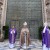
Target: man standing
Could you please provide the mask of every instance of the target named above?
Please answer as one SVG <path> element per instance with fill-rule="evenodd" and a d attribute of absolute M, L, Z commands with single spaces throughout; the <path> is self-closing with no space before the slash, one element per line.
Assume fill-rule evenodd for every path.
<path fill-rule="evenodd" d="M 50 31 L 48 27 L 47 22 L 44 23 L 44 28 L 42 34 L 42 40 L 43 50 L 50 50 Z"/>
<path fill-rule="evenodd" d="M 15 46 L 15 41 L 17 33 L 17 31 L 13 25 L 11 29 L 10 27 L 9 34 L 9 48 L 14 48 Z"/>
<path fill-rule="evenodd" d="M 29 46 L 30 42 L 30 34 L 29 30 L 27 26 L 27 22 L 24 22 L 23 24 L 23 28 L 21 29 L 20 38 L 20 45 L 25 47 L 28 46 Z M 27 46 L 24 46 L 25 45 Z"/>

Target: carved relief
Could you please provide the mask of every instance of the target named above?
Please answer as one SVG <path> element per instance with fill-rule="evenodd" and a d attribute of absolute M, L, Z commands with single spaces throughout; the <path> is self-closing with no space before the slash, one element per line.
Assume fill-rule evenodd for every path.
<path fill-rule="evenodd" d="M 0 5 L 3 5 L 3 0 L 0 0 Z"/>
<path fill-rule="evenodd" d="M 46 0 L 45 2 L 47 6 L 48 5 L 50 4 L 50 0 Z"/>
<path fill-rule="evenodd" d="M 45 0 L 45 3 L 46 7 L 45 5 L 46 9 L 47 21 L 48 23 L 50 20 L 50 0 Z"/>
<path fill-rule="evenodd" d="M 47 15 L 50 14 L 50 0 L 46 0 L 46 8 L 47 6 L 46 11 Z"/>

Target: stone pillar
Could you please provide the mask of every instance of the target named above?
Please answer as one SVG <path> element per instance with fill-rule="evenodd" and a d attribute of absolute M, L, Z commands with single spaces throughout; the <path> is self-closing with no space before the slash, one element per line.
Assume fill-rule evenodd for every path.
<path fill-rule="evenodd" d="M 1 30 L 0 41 L 3 41 L 4 39 L 4 34 L 2 29 L 4 25 L 5 26 L 6 21 L 6 17 L 7 5 L 7 0 L 3 0 L 3 5 L 1 6 L 2 10 L 1 17 Z"/>
<path fill-rule="evenodd" d="M 43 24 L 44 26 L 44 22 L 48 21 L 47 20 L 46 10 L 45 1 L 46 0 L 41 0 L 42 2 L 42 14 L 43 20 Z"/>
<path fill-rule="evenodd" d="M 2 12 L 3 0 L 0 0 L 0 41 L 3 41 L 2 38 L 3 40 L 3 37 L 1 33 L 1 24 Z"/>
<path fill-rule="evenodd" d="M 49 27 L 50 25 L 50 0 L 42 0 L 42 9 L 43 21 L 43 25 L 45 21 L 46 23 L 47 21 Z"/>

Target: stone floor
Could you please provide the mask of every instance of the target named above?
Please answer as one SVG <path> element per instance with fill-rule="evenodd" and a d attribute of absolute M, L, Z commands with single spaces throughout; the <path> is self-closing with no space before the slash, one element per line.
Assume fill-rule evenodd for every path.
<path fill-rule="evenodd" d="M 19 48 L 19 41 L 16 41 L 15 46 L 15 48 L 11 49 L 8 47 L 9 41 L 7 40 L 3 41 L 5 42 L 0 42 L 0 50 L 25 50 L 21 48 Z M 42 45 L 41 41 L 37 40 L 34 40 L 31 42 L 33 46 L 32 47 L 27 49 L 28 50 L 42 50 Z"/>

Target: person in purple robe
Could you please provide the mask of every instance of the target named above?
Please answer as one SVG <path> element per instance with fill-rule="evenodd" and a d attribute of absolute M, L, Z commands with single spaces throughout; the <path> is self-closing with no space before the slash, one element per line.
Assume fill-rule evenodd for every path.
<path fill-rule="evenodd" d="M 11 26 L 13 27 L 9 29 L 9 48 L 14 48 L 15 47 L 15 43 L 17 32 L 16 28 L 13 26 Z"/>
<path fill-rule="evenodd" d="M 50 50 L 50 31 L 48 27 L 47 22 L 44 23 L 44 28 L 42 32 L 42 42 L 43 50 Z"/>

